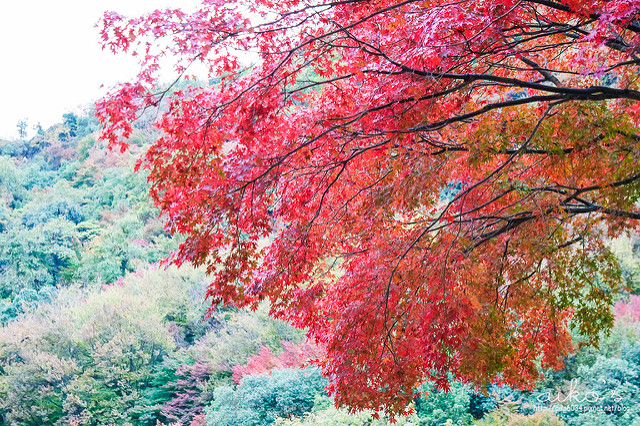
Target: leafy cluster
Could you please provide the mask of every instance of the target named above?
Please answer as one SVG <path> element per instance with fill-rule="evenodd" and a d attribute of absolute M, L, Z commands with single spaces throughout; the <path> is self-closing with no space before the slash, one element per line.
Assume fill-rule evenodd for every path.
<path fill-rule="evenodd" d="M 27 140 L 26 122 L 19 123 L 20 139 L 0 145 L 0 352 L 0 417 L 8 424 L 320 424 L 400 422 L 426 424 L 632 424 L 639 417 L 638 299 L 611 308 L 618 292 L 638 292 L 636 232 L 640 198 L 640 0 L 629 0 L 343 1 L 204 0 L 198 11 L 164 10 L 129 19 L 108 11 L 101 22 L 103 47 L 139 56 L 141 68 L 134 81 L 123 83 L 95 105 L 99 122 L 87 115 L 64 114 L 63 122 Z M 195 60 L 209 69 L 208 81 L 160 86 L 157 79 L 163 57 L 172 57 L 180 77 Z M 168 255 L 175 265 L 193 264 L 201 269 L 159 271 L 157 261 Z M 248 69 L 241 64 L 242 52 L 254 52 L 258 61 Z M 304 367 L 306 356 L 318 357 L 316 365 Z M 304 332 L 316 346 L 300 343 Z M 212 310 L 196 302 L 207 298 Z"/>
<path fill-rule="evenodd" d="M 302 333 L 279 321 L 268 318 L 263 304 L 256 313 L 222 307 L 203 320 L 207 307 L 201 303 L 206 293 L 208 280 L 203 271 L 158 267 L 157 256 L 176 244 L 164 233 L 156 211 L 145 199 L 146 183 L 131 172 L 129 155 L 112 154 L 80 141 L 59 166 L 44 168 L 40 155 L 1 157 L 5 221 L 0 235 L 16 247 L 43 247 L 38 255 L 24 251 L 12 258 L 3 258 L 6 288 L 4 327 L 0 328 L 0 421 L 7 424 L 165 425 L 389 425 L 390 419 L 370 410 L 351 412 L 346 408 L 336 408 L 326 389 L 328 381 L 317 367 L 306 365 L 309 359 L 322 359 L 324 353 L 318 346 L 302 340 Z M 452 377 L 449 392 L 439 390 L 433 380 L 417 388 L 410 405 L 411 415 L 396 417 L 398 425 L 425 425 L 582 424 L 591 422 L 631 426 L 640 405 L 639 298 L 632 294 L 627 302 L 619 302 L 614 309 L 618 320 L 610 336 L 603 339 L 599 350 L 584 346 L 576 355 L 566 358 L 564 370 L 545 372 L 546 378 L 531 393 L 495 384 L 481 390 Z M 590 391 L 617 400 L 627 411 L 554 412 L 547 395 L 566 397 L 573 386 L 583 395 Z M 612 242 L 612 251 L 619 257 L 626 286 L 632 289 L 638 261 L 636 236 Z M 78 238 L 83 244 L 71 246 L 76 259 L 56 272 L 53 254 Z M 36 272 L 51 278 L 48 285 L 39 286 L 38 281 L 11 280 L 8 271 Z M 56 240 L 43 230 L 69 223 L 69 235 Z M 125 252 L 132 254 L 129 267 L 111 270 L 106 265 L 122 261 Z M 20 269 L 20 260 L 39 261 L 38 267 Z M 16 223 L 25 228 L 19 237 L 13 235 Z M 106 246 L 106 235 L 120 235 Z M 452 184 L 448 190 L 453 195 L 461 189 Z M 126 251 L 131 244 L 142 251 Z M 91 166 L 91 175 L 81 172 Z M 602 399 L 602 405 L 616 402 Z"/>
<path fill-rule="evenodd" d="M 216 390 L 232 384 L 232 368 L 265 347 L 278 352 L 282 350 L 281 340 L 297 341 L 301 335 L 285 325 L 269 319 L 263 314 L 253 314 L 231 310 L 220 311 L 203 322 L 206 309 L 200 302 L 204 295 L 206 279 L 202 273 L 184 268 L 180 271 L 154 268 L 144 268 L 109 287 L 94 290 L 68 289 L 60 291 L 54 303 L 41 303 L 37 309 L 11 322 L 0 330 L 0 416 L 7 424 L 68 424 L 101 425 L 111 424 L 154 425 L 158 422 L 187 424 L 202 417 Z M 289 386 L 290 392 L 297 393 L 296 387 Z"/>
<path fill-rule="evenodd" d="M 236 383 L 240 383 L 243 376 L 248 375 L 254 375 L 268 373 L 275 369 L 290 368 L 300 368 L 312 360 L 318 360 L 322 354 L 320 349 L 309 341 L 301 345 L 297 345 L 291 342 L 282 342 L 284 349 L 277 357 L 270 348 L 264 347 L 260 350 L 259 354 L 249 359 L 246 365 L 239 365 L 233 368 L 233 378 Z"/>
<path fill-rule="evenodd" d="M 29 140 L 5 141 L 0 142 L 0 323 L 4 323 L 24 312 L 29 312 L 40 302 L 50 301 L 57 290 L 79 280 L 89 285 L 109 284 L 138 266 L 165 258 L 178 244 L 164 231 L 158 210 L 147 198 L 147 188 L 144 175 L 132 172 L 136 154 L 118 155 L 107 152 L 104 146 L 95 139 L 96 119 L 88 115 L 67 114 L 65 124 L 56 125 Z M 137 139 L 140 145 L 151 136 L 140 130 Z M 75 125 L 72 137 L 69 133 L 68 122 L 72 118 Z M 67 136 L 61 137 L 66 128 Z"/>
<path fill-rule="evenodd" d="M 172 99 L 155 124 L 162 132 L 139 164 L 149 171 L 151 196 L 166 216 L 169 231 L 186 235 L 173 260 L 205 267 L 214 280 L 206 296 L 214 303 L 253 307 L 268 300 L 272 315 L 306 330 L 327 353 L 320 365 L 338 402 L 354 408 L 403 412 L 424 379 L 445 390 L 452 377 L 482 387 L 498 378 L 514 387 L 531 387 L 539 375 L 539 364 L 556 369 L 573 349 L 570 328 L 575 327 L 593 342 L 614 323 L 610 306 L 621 287 L 620 268 L 606 241 L 637 227 L 640 180 L 639 4 L 637 0 L 556 1 L 550 0 L 426 1 L 422 0 L 204 1 L 198 11 L 160 10 L 129 19 L 112 12 L 105 13 L 101 32 L 104 47 L 143 57 L 138 77 L 119 86 L 96 105 L 104 141 L 125 151 L 138 113 Z M 175 58 L 175 71 L 182 75 L 194 61 L 202 62 L 219 84 L 198 85 L 169 93 L 157 83 L 162 57 Z M 244 52 L 254 53 L 257 62 L 248 69 L 241 64 Z"/>
<path fill-rule="evenodd" d="M 277 355 L 283 348 L 281 341 L 297 354 L 294 343 L 302 336 L 285 324 L 255 314 L 226 310 L 203 320 L 207 307 L 202 305 L 207 283 L 203 273 L 183 268 L 182 272 L 160 268 L 158 262 L 179 244 L 165 233 L 158 211 L 147 198 L 146 175 L 132 172 L 134 160 L 154 134 L 142 119 L 132 140 L 133 153 L 113 154 L 95 139 L 96 120 L 89 116 L 65 115 L 65 122 L 38 133 L 34 138 L 2 142 L 0 161 L 0 356 L 0 422 L 8 424 L 150 424 L 163 423 L 204 424 L 204 409 L 212 399 L 214 385 L 232 384 L 233 369 L 264 348 Z"/>

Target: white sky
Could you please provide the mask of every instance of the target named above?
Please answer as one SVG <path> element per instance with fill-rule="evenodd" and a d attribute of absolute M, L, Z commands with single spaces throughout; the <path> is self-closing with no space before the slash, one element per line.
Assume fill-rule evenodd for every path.
<path fill-rule="evenodd" d="M 39 122 L 46 128 L 62 119 L 62 113 L 73 111 L 99 98 L 110 87 L 135 75 L 136 71 L 134 59 L 122 55 L 116 56 L 100 48 L 98 30 L 95 26 L 105 10 L 112 10 L 127 16 L 135 16 L 157 9 L 169 7 L 190 10 L 197 4 L 196 0 L 2 0 L 0 7 L 0 138 L 17 138 L 16 122 L 26 118 L 31 126 Z M 105 88 L 99 89 L 103 83 Z"/>

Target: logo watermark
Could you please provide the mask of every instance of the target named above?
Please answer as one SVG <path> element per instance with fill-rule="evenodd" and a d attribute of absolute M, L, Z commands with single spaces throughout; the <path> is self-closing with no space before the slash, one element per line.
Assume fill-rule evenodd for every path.
<path fill-rule="evenodd" d="M 542 392 L 536 396 L 536 401 L 543 405 L 536 405 L 532 407 L 534 411 L 539 411 L 550 410 L 556 412 L 581 412 L 600 411 L 608 413 L 616 413 L 628 411 L 629 407 L 624 404 L 623 398 L 616 390 L 602 391 L 579 388 L 579 384 L 578 379 L 572 379 L 568 389 L 558 390 L 555 392 Z M 604 379 L 602 383 L 607 383 Z"/>

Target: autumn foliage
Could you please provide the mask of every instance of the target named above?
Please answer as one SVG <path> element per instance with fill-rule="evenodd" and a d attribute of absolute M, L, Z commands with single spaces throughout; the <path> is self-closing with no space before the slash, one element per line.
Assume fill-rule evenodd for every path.
<path fill-rule="evenodd" d="M 615 311 L 616 317 L 622 321 L 635 322 L 640 322 L 640 296 L 635 295 L 631 295 L 629 302 L 618 301 L 615 305 Z"/>
<path fill-rule="evenodd" d="M 498 379 L 515 386 L 528 386 L 538 375 L 538 366 L 558 367 L 572 347 L 568 326 L 592 338 L 612 324 L 611 301 L 619 285 L 618 267 L 604 241 L 635 227 L 640 215 L 635 206 L 640 194 L 640 93 L 639 88 L 640 0 L 555 1 L 551 0 L 421 1 L 206 1 L 192 14 L 167 9 L 129 20 L 112 12 L 104 15 L 102 34 L 106 49 L 136 53 L 142 60 L 138 80 L 122 84 L 97 105 L 104 127 L 103 138 L 123 150 L 138 112 L 170 100 L 156 122 L 163 133 L 139 164 L 150 171 L 151 195 L 167 217 L 169 231 L 188 235 L 172 261 L 206 266 L 213 280 L 208 293 L 211 302 L 253 307 L 268 299 L 272 314 L 302 328 L 327 352 L 320 362 L 338 404 L 400 412 L 413 397 L 416 386 L 427 379 L 446 389 L 449 375 L 479 385 Z M 187 76 L 190 63 L 203 62 L 218 83 L 174 92 L 156 84 L 160 57 L 176 58 L 176 71 Z M 242 65 L 246 51 L 260 59 L 248 69 Z"/>
<path fill-rule="evenodd" d="M 208 365 L 201 363 L 197 363 L 193 365 L 182 365 L 175 373 L 178 378 L 175 382 L 164 386 L 172 389 L 174 393 L 174 397 L 162 406 L 162 415 L 171 421 L 175 421 L 180 425 L 185 425 L 196 426 L 193 422 L 198 416 L 202 415 L 204 405 L 201 397 L 204 385 L 210 374 Z"/>
<path fill-rule="evenodd" d="M 233 367 L 233 380 L 238 384 L 244 375 L 248 375 L 269 374 L 273 369 L 292 368 L 302 368 L 312 360 L 318 359 L 322 354 L 321 350 L 315 345 L 309 342 L 305 342 L 298 344 L 293 342 L 281 341 L 284 349 L 277 357 L 269 347 L 264 346 L 260 349 L 259 353 L 248 360 L 246 365 L 238 365 Z"/>

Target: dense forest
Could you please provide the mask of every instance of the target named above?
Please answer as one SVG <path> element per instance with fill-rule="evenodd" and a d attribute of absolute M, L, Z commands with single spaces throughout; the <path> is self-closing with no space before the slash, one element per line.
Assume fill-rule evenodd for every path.
<path fill-rule="evenodd" d="M 148 199 L 145 172 L 133 173 L 135 162 L 157 135 L 148 116 L 138 121 L 127 153 L 111 152 L 97 138 L 98 123 L 89 110 L 86 114 L 65 113 L 62 122 L 31 137 L 0 142 L 0 420 L 7 425 L 75 424 L 80 425 L 269 425 L 388 425 L 388 419 L 375 420 L 372 412 L 349 413 L 345 408 L 336 409 L 324 388 L 328 382 L 309 361 L 321 356 L 320 350 L 304 338 L 305 332 L 268 317 L 266 305 L 254 312 L 221 306 L 209 312 L 204 298 L 208 279 L 203 271 L 184 266 L 178 269 L 162 262 L 182 240 L 165 232 L 159 211 Z M 616 326 L 597 348 L 586 345 L 565 360 L 565 369 L 547 372 L 534 390 L 516 390 L 497 383 L 480 390 L 455 380 L 449 392 L 434 390 L 429 382 L 422 385 L 411 416 L 398 419 L 398 424 L 429 425 L 456 424 L 638 425 L 640 416 L 640 297 L 634 295 L 640 288 L 640 240 L 633 236 L 610 243 L 620 262 L 627 291 L 615 306 Z"/>

